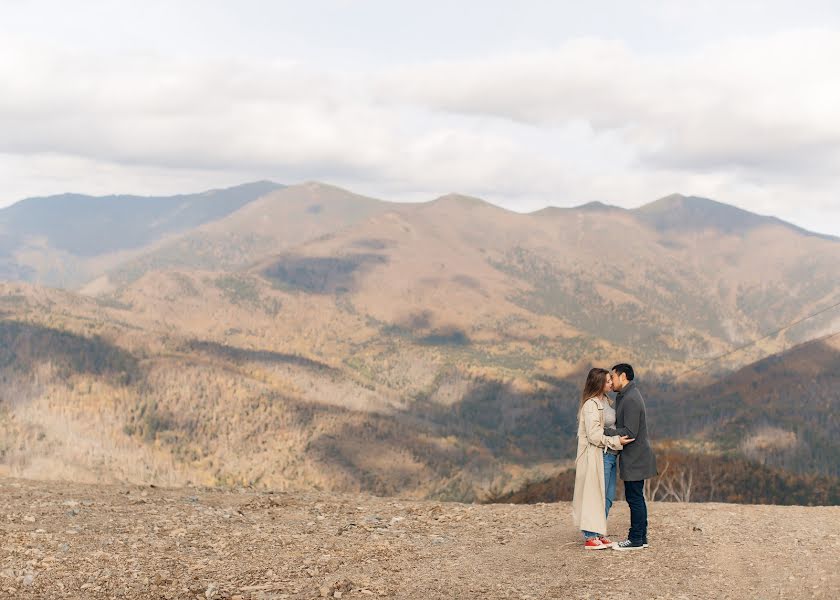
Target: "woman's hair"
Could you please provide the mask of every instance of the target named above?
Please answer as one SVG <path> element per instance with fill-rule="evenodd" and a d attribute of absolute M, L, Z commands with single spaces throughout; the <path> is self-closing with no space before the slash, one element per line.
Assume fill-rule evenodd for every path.
<path fill-rule="evenodd" d="M 592 368 L 589 372 L 583 390 L 580 401 L 578 412 L 582 409 L 584 403 L 589 399 L 593 397 L 600 397 L 603 392 L 609 371 L 601 368 Z"/>

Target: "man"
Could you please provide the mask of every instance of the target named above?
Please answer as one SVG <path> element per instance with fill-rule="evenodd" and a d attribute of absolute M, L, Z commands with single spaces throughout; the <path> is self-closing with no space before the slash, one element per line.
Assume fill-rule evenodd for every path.
<path fill-rule="evenodd" d="M 656 459 L 649 443 L 646 422 L 646 412 L 644 400 L 634 381 L 634 371 L 631 365 L 624 363 L 613 366 L 611 374 L 613 389 L 618 392 L 616 399 L 616 429 L 606 429 L 604 433 L 608 436 L 619 435 L 636 439 L 624 447 L 619 457 L 619 474 L 624 483 L 625 497 L 631 510 L 631 524 L 627 539 L 614 545 L 615 550 L 633 550 L 647 547 L 647 509 L 644 496 L 644 482 L 657 474 Z"/>

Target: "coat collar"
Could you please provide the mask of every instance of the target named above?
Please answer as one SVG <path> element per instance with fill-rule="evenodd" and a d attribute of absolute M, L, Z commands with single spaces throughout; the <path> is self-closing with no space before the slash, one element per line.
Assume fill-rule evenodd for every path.
<path fill-rule="evenodd" d="M 635 388 L 635 381 L 631 381 L 617 394 L 617 398 L 621 398 L 622 397 L 628 392 Z"/>

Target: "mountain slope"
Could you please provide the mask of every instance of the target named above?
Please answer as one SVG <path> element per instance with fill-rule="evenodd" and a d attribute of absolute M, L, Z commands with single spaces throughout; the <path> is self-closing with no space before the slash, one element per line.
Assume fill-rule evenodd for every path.
<path fill-rule="evenodd" d="M 276 258 L 263 261 L 256 270 L 278 286 L 311 294 L 339 294 L 358 310 L 397 330 L 447 331 L 463 339 L 497 339 L 509 334 L 530 337 L 582 336 L 620 346 L 646 364 L 693 361 L 724 351 L 836 302 L 835 266 L 840 264 L 840 241 L 801 234 L 771 220 L 737 234 L 706 228 L 693 232 L 664 226 L 657 230 L 635 212 L 587 207 L 530 215 L 512 213 L 472 198 L 451 196 L 424 205 L 394 206 L 388 212 L 325 238 L 309 241 Z M 801 341 L 827 331 L 840 317 L 832 312 L 787 332 L 789 341 Z M 745 353 L 744 364 L 756 358 Z"/>
<path fill-rule="evenodd" d="M 390 204 L 382 201 L 357 195 L 333 186 L 312 182 L 288 187 L 269 193 L 222 218 L 205 224 L 164 243 L 110 271 L 105 277 L 88 287 L 88 291 L 98 293 L 135 280 L 146 272 L 171 268 L 227 271 L 240 269 L 266 256 L 311 239 L 325 235 L 360 222 L 373 215 L 387 210 Z"/>
<path fill-rule="evenodd" d="M 92 297 L 17 283 L 0 286 L 2 328 L 2 465 L 28 477 L 53 472 L 130 481 L 232 483 L 474 499 L 491 484 L 511 486 L 535 473 L 551 474 L 566 464 L 573 450 L 576 398 L 582 377 L 591 366 L 633 361 L 650 393 L 658 439 L 684 440 L 693 450 L 741 452 L 733 437 L 715 437 L 734 423 L 745 440 L 756 434 L 751 425 L 784 428 L 783 439 L 818 431 L 810 421 L 794 432 L 782 422 L 737 424 L 761 409 L 722 391 L 695 407 L 687 401 L 705 391 L 681 373 L 787 319 L 803 316 L 832 302 L 840 244 L 767 222 L 746 232 L 656 230 L 631 211 L 589 207 L 530 215 L 514 214 L 474 198 L 452 195 L 419 206 L 369 202 L 327 186 L 312 184 L 263 197 L 221 220 L 202 226 L 201 234 L 211 236 L 204 254 L 173 254 L 177 260 L 204 260 L 205 269 L 148 264 L 109 294 Z M 840 316 L 830 312 L 751 349 L 764 355 L 832 325 Z M 753 359 L 746 350 L 711 366 L 725 372 Z M 677 398 L 656 391 L 657 376 L 680 379 Z M 231 254 L 249 234 L 258 242 L 237 256 Z M 741 302 L 751 289 L 758 293 L 755 307 Z M 807 438 L 807 448 L 832 448 Z M 104 356 L 125 357 L 109 368 Z M 809 470 L 810 462 L 779 463 Z"/>
<path fill-rule="evenodd" d="M 780 226 L 802 235 L 837 241 L 836 237 L 808 231 L 774 217 L 760 215 L 729 205 L 706 198 L 676 194 L 672 194 L 633 210 L 638 217 L 657 231 L 686 232 L 710 229 L 727 234 L 743 234 L 763 226 Z"/>
<path fill-rule="evenodd" d="M 0 279 L 23 279 L 61 286 L 74 286 L 90 276 L 95 259 L 139 249 L 166 237 L 223 217 L 261 196 L 283 186 L 263 181 L 207 192 L 166 197 L 144 197 L 124 195 L 97 197 L 73 194 L 27 199 L 0 210 Z"/>
<path fill-rule="evenodd" d="M 660 438 L 685 438 L 688 446 L 710 444 L 721 450 L 740 455 L 767 465 L 785 468 L 794 472 L 822 473 L 840 478 L 840 391 L 840 334 L 835 333 L 797 346 L 749 365 L 715 382 L 700 386 L 671 385 L 654 386 L 650 395 L 653 429 Z"/>

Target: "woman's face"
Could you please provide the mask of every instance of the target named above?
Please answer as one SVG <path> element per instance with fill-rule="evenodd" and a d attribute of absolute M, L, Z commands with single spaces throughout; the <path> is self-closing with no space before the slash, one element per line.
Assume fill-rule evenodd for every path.
<path fill-rule="evenodd" d="M 613 390 L 612 383 L 612 379 L 610 374 L 608 374 L 606 378 L 605 384 L 604 386 L 603 393 L 605 393 L 609 392 Z"/>

